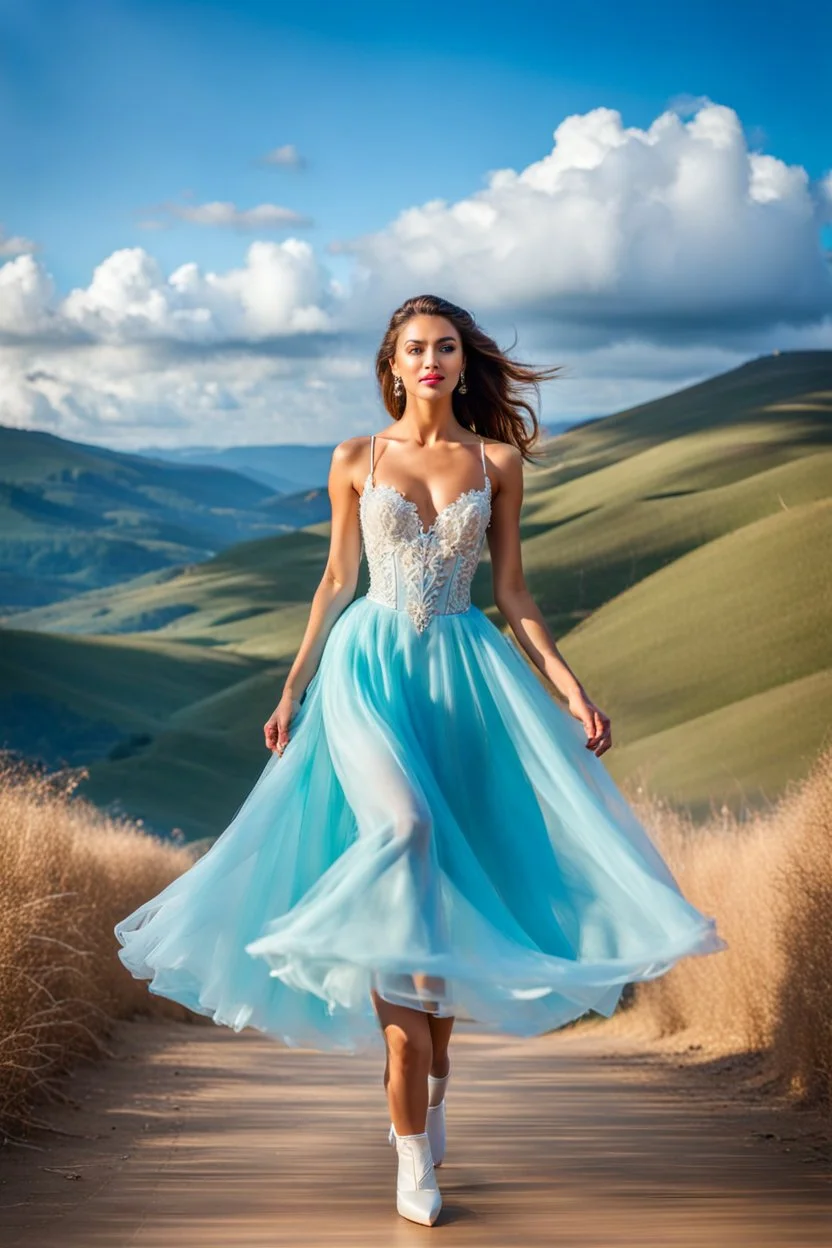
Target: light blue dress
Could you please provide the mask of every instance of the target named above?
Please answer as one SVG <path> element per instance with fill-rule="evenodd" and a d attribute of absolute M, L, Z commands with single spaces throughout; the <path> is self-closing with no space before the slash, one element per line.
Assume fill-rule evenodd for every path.
<path fill-rule="evenodd" d="M 457 1018 L 467 1030 L 528 1036 L 554 1029 L 591 1010 L 612 1015 L 626 983 L 663 975 L 679 958 L 727 949 L 715 925 L 684 898 L 671 872 L 598 756 L 586 748 L 585 728 L 550 696 L 513 645 L 469 598 L 491 513 L 491 484 L 481 442 L 482 486 L 465 491 L 424 528 L 415 504 L 392 486 L 375 483 L 373 438 L 369 468 L 358 507 L 371 583 L 337 618 L 292 724 L 284 755 L 272 754 L 231 823 L 196 864 L 115 926 L 122 963 L 151 989 L 236 1030 L 253 1026 L 289 1045 L 352 1052 L 384 1046 L 369 990 L 391 1002 Z"/>

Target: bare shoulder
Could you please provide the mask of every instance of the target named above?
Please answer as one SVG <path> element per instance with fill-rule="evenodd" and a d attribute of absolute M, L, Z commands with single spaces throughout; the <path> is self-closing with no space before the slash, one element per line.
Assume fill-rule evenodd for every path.
<path fill-rule="evenodd" d="M 493 469 L 499 483 L 506 485 L 523 477 L 523 458 L 520 449 L 512 444 L 493 439 L 484 439 L 485 445 L 485 453 L 489 466 Z"/>
<path fill-rule="evenodd" d="M 357 485 L 369 470 L 370 435 L 356 435 L 339 442 L 333 449 L 331 460 L 331 474 L 341 481 Z"/>

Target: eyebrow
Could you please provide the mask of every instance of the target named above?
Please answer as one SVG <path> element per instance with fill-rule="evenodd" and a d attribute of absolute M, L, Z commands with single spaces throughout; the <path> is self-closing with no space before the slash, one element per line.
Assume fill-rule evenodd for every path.
<path fill-rule="evenodd" d="M 405 345 L 412 343 L 422 346 L 425 340 L 411 338 L 406 341 Z M 456 341 L 454 337 L 450 335 L 437 339 L 437 342 Z"/>

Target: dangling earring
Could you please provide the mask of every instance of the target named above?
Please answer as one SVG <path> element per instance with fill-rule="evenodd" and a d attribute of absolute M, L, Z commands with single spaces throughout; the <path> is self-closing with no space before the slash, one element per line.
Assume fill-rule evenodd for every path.
<path fill-rule="evenodd" d="M 404 387 L 403 382 L 400 376 L 396 376 L 394 384 L 394 393 L 397 398 L 401 398 L 404 393 Z"/>
<path fill-rule="evenodd" d="M 465 380 L 465 373 L 463 368 L 460 373 L 458 389 L 460 394 L 467 394 L 467 386 Z"/>

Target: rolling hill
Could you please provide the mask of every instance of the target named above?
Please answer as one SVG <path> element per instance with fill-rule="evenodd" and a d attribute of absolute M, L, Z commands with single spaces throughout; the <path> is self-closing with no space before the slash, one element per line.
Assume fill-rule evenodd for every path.
<path fill-rule="evenodd" d="M 569 429 L 549 442 L 545 462 L 528 470 L 521 526 L 526 576 L 566 659 L 613 720 L 616 746 L 604 759 L 616 779 L 641 783 L 698 814 L 724 802 L 737 811 L 765 803 L 806 770 L 825 735 L 832 670 L 830 574 L 832 519 L 832 352 L 802 352 L 768 356 L 659 400 Z M 97 591 L 15 617 L 17 654 L 29 653 L 29 673 L 41 670 L 40 649 L 61 637 L 66 674 L 75 671 L 72 646 L 86 646 L 77 678 L 95 687 L 94 648 L 103 647 L 102 672 L 111 663 L 116 632 L 124 663 L 148 663 L 157 646 L 162 665 L 171 653 L 199 655 L 201 675 L 151 728 L 123 723 L 129 743 L 97 749 L 87 789 L 102 804 L 115 800 L 160 826 L 178 824 L 191 836 L 217 834 L 217 812 L 229 809 L 264 760 L 261 725 L 274 703 L 306 623 L 309 601 L 327 556 L 328 523 L 321 522 L 282 536 L 241 543 L 198 565 L 142 576 L 103 594 Z M 486 557 L 474 581 L 474 599 L 497 624 Z M 129 734 L 144 731 L 154 739 L 131 753 Z M 65 674 L 61 696 L 69 707 L 74 677 Z M 211 667 L 231 660 L 249 665 L 239 670 Z M 24 673 L 17 696 L 32 684 Z"/>
<path fill-rule="evenodd" d="M 48 433 L 0 426 L 0 610 L 7 612 L 58 602 L 86 589 L 111 586 L 129 579 L 205 558 L 241 540 L 286 531 L 328 516 L 328 500 L 325 489 L 304 490 L 288 495 L 276 495 L 273 488 L 224 467 L 162 461 L 69 441 Z"/>

